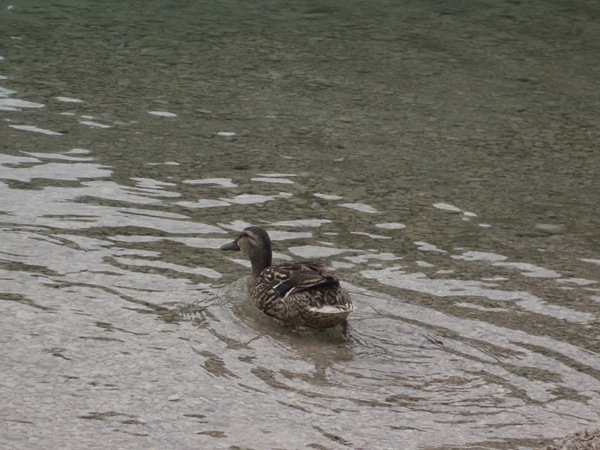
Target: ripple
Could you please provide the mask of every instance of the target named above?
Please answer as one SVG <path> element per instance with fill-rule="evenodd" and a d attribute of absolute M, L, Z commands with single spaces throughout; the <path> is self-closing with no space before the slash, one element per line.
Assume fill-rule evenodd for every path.
<path fill-rule="evenodd" d="M 296 177 L 297 175 L 298 174 L 288 173 L 260 173 L 259 176 L 264 177 L 281 178 Z"/>
<path fill-rule="evenodd" d="M 343 197 L 338 195 L 333 194 L 329 194 L 315 193 L 314 196 L 325 200 L 339 200 L 343 199 Z"/>
<path fill-rule="evenodd" d="M 288 198 L 292 196 L 292 194 L 284 192 L 280 192 L 279 194 L 273 195 L 251 194 L 240 194 L 233 198 L 223 199 L 224 200 L 232 203 L 244 205 L 265 203 L 266 202 L 281 198 Z"/>
<path fill-rule="evenodd" d="M 295 220 L 291 220 L 274 222 L 270 225 L 277 227 L 319 227 L 324 224 L 333 222 L 328 219 L 297 219 Z"/>
<path fill-rule="evenodd" d="M 0 98 L 0 110 L 7 111 L 19 111 L 23 108 L 41 108 L 45 106 L 44 104 L 26 101 L 18 99 L 4 98 Z M 13 127 L 13 128 L 22 129 L 22 128 Z M 0 96 L 3 94 L 0 92 Z"/>
<path fill-rule="evenodd" d="M 212 184 L 223 187 L 228 188 L 233 188 L 238 186 L 237 184 L 233 183 L 231 178 L 206 178 L 208 179 L 188 180 L 183 181 L 184 184 L 199 185 Z"/>
<path fill-rule="evenodd" d="M 9 124 L 9 127 L 20 130 L 43 134 L 51 136 L 60 136 L 63 134 L 62 133 L 49 130 L 30 125 L 15 125 Z"/>
<path fill-rule="evenodd" d="M 294 239 L 304 239 L 313 237 L 311 232 L 284 231 L 268 230 L 269 234 L 272 241 L 278 241 Z"/>
<path fill-rule="evenodd" d="M 446 251 L 444 250 L 439 249 L 436 245 L 430 244 L 426 242 L 421 241 L 417 241 L 413 243 L 418 246 L 418 250 L 422 251 L 431 252 L 435 252 L 446 253 Z"/>
<path fill-rule="evenodd" d="M 372 214 L 378 213 L 378 211 L 374 208 L 366 204 L 360 203 L 356 202 L 358 203 L 345 203 L 339 204 L 339 206 L 361 212 Z"/>
<path fill-rule="evenodd" d="M 278 184 L 293 184 L 295 183 L 291 180 L 285 178 L 265 177 L 255 177 L 250 180 L 256 182 L 262 182 Z"/>
<path fill-rule="evenodd" d="M 564 278 L 555 280 L 559 283 L 568 284 L 572 284 L 580 286 L 587 286 L 599 283 L 597 282 L 599 281 L 580 278 Z"/>
<path fill-rule="evenodd" d="M 393 238 L 386 236 L 370 233 L 364 232 L 351 232 L 351 234 L 369 237 L 369 238 L 383 240 L 388 240 Z"/>
<path fill-rule="evenodd" d="M 209 208 L 229 206 L 232 204 L 224 200 L 206 199 L 199 199 L 193 202 L 187 201 L 176 202 L 179 205 L 188 208 Z"/>
<path fill-rule="evenodd" d="M 215 279 L 221 278 L 222 274 L 214 270 L 201 267 L 197 267 L 193 268 L 171 263 L 167 263 L 160 261 L 155 261 L 144 259 L 135 259 L 122 257 L 120 258 L 114 258 L 114 261 L 126 266 L 150 267 L 169 270 L 182 274 L 198 274 L 208 278 Z"/>
<path fill-rule="evenodd" d="M 403 229 L 406 228 L 406 225 L 399 223 L 394 222 L 390 222 L 388 223 L 383 223 L 375 224 L 375 226 L 382 229 L 391 230 Z"/>
<path fill-rule="evenodd" d="M 581 261 L 590 263 L 598 265 L 600 265 L 600 259 L 588 258 L 581 258 Z"/>
<path fill-rule="evenodd" d="M 112 128 L 110 125 L 104 124 L 90 120 L 83 120 L 79 122 L 80 124 L 85 125 L 96 128 L 106 129 L 108 128 Z"/>
<path fill-rule="evenodd" d="M 298 246 L 290 247 L 289 250 L 291 253 L 302 258 L 311 259 L 325 258 L 347 252 L 350 250 L 336 248 L 319 246 L 311 245 L 305 245 L 303 246 Z"/>
<path fill-rule="evenodd" d="M 370 279 L 375 279 L 381 283 L 399 288 L 410 290 L 440 297 L 469 296 L 483 297 L 494 301 L 511 301 L 526 310 L 540 314 L 575 323 L 589 323 L 594 317 L 591 313 L 582 312 L 545 302 L 540 298 L 526 292 L 495 289 L 494 283 L 471 280 L 433 279 L 420 272 L 410 273 L 404 271 L 398 266 L 375 270 L 363 270 L 360 275 Z"/>
<path fill-rule="evenodd" d="M 177 114 L 171 112 L 165 111 L 148 111 L 149 114 L 162 117 L 169 117 L 169 118 L 178 116 L 177 115 Z"/>
<path fill-rule="evenodd" d="M 468 261 L 505 261 L 508 257 L 489 252 L 472 251 L 468 251 L 460 255 L 453 255 L 452 258 L 457 259 Z"/>
<path fill-rule="evenodd" d="M 498 267 L 503 267 L 514 268 L 522 271 L 522 273 L 524 276 L 536 278 L 558 278 L 562 276 L 555 271 L 547 269 L 528 263 L 506 262 L 497 262 L 493 264 Z"/>
<path fill-rule="evenodd" d="M 11 95 L 16 93 L 17 92 L 6 88 L 4 88 L 0 86 L 0 98 L 7 97 Z"/>
<path fill-rule="evenodd" d="M 343 258 L 350 261 L 351 261 L 357 264 L 363 263 L 373 259 L 383 261 L 395 261 L 401 258 L 391 253 L 387 253 L 370 253 L 354 256 L 347 256 Z"/>
<path fill-rule="evenodd" d="M 83 100 L 75 98 L 63 96 L 56 96 L 58 97 L 54 97 L 58 100 L 65 103 L 82 103 L 83 101 Z"/>
<path fill-rule="evenodd" d="M 52 153 L 30 152 L 23 152 L 23 153 L 34 157 L 40 159 L 52 159 L 69 161 L 78 162 L 86 162 L 95 160 L 93 157 L 81 156 L 70 156 L 73 154 L 87 154 L 80 152 L 84 149 L 74 149 L 76 152 L 73 151 L 61 153 Z"/>
<path fill-rule="evenodd" d="M 436 203 L 432 205 L 436 208 L 444 211 L 455 212 L 461 212 L 463 211 L 459 208 L 451 204 L 445 203 Z"/>
<path fill-rule="evenodd" d="M 68 181 L 76 181 L 85 179 L 102 178 L 109 177 L 112 173 L 111 169 L 96 164 L 80 163 L 76 164 L 48 162 L 27 167 L 21 167 L 15 170 L 15 167 L 9 167 L 2 161 L 0 168 L 0 179 L 11 180 L 16 180 L 24 182 L 30 182 L 35 179 L 42 179 Z M 24 159 L 20 162 L 41 162 L 38 158 L 28 160 Z"/>

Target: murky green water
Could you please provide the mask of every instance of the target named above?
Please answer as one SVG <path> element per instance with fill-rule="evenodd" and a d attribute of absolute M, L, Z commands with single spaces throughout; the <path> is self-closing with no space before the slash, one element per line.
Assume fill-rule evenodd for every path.
<path fill-rule="evenodd" d="M 597 2 L 232 2 L 76 2 L 0 1 L 0 443 L 3 448 L 398 448 L 523 448 L 600 423 L 600 114 L 600 7 Z M 217 249 L 249 223 L 266 227 L 274 239 L 276 258 L 322 259 L 340 271 L 357 305 L 346 342 L 336 332 L 294 333 L 278 326 L 249 306 L 241 289 L 248 265 Z"/>

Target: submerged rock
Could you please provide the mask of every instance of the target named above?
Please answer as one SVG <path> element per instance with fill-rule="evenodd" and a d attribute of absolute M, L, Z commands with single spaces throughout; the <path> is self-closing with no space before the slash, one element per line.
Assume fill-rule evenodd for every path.
<path fill-rule="evenodd" d="M 554 445 L 548 446 L 538 450 L 600 450 L 600 429 L 596 429 L 594 430 L 586 430 L 573 433 L 561 439 L 554 440 Z"/>

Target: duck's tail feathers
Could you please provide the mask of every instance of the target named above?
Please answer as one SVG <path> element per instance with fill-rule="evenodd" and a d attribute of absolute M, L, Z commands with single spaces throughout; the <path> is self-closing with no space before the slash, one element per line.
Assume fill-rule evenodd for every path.
<path fill-rule="evenodd" d="M 310 311 L 321 314 L 332 315 L 347 315 L 356 309 L 353 305 L 349 304 L 344 304 L 342 305 L 338 305 L 334 306 L 328 305 L 324 305 L 319 307 L 315 306 L 309 308 Z"/>

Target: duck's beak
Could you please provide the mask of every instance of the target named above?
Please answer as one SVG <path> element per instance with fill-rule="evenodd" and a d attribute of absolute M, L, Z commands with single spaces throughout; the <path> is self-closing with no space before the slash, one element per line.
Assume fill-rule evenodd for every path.
<path fill-rule="evenodd" d="M 222 250 L 230 251 L 229 250 L 235 251 L 239 251 L 240 249 L 236 241 L 234 241 L 229 243 L 228 243 L 220 247 L 221 251 Z"/>

